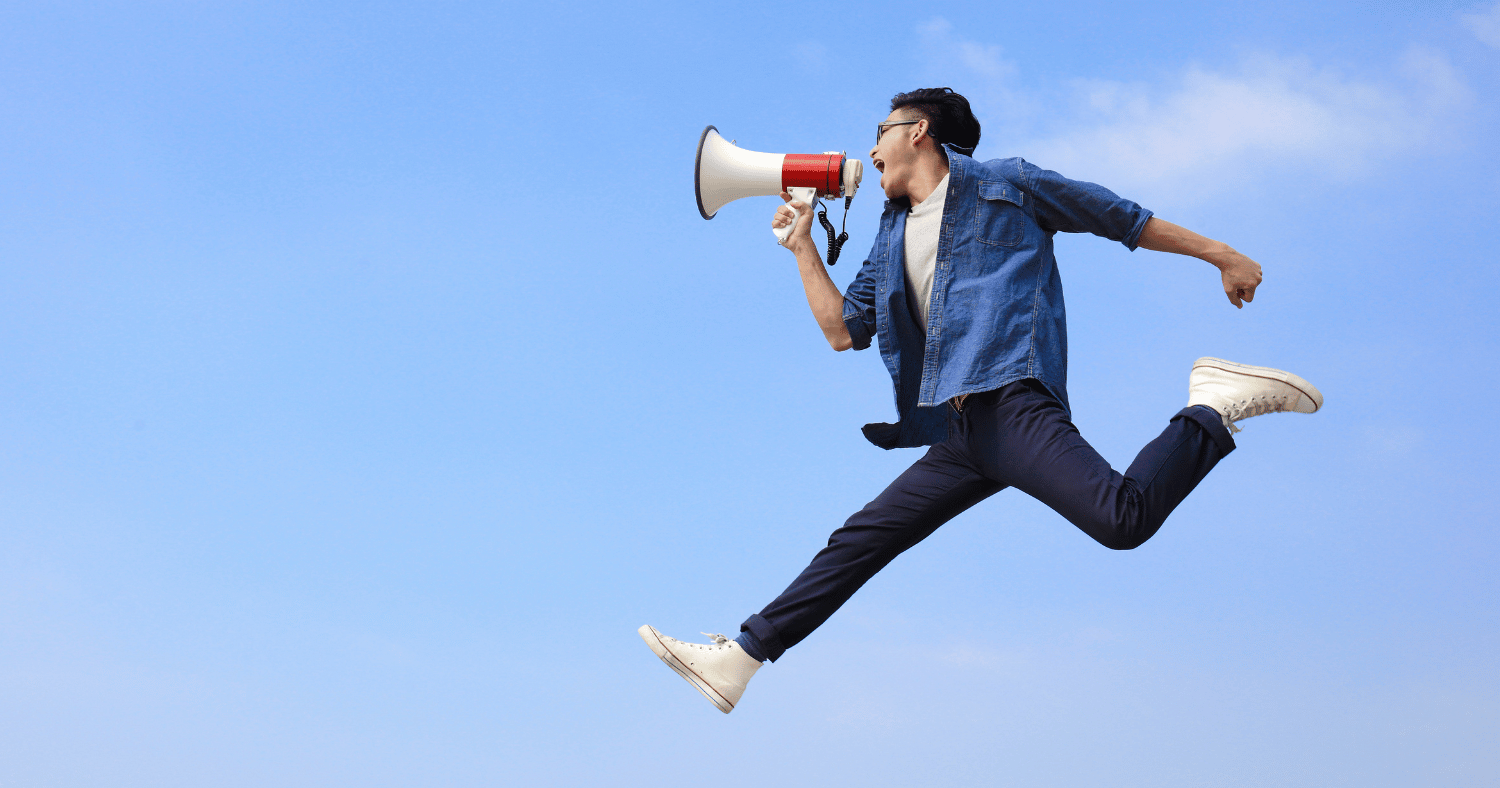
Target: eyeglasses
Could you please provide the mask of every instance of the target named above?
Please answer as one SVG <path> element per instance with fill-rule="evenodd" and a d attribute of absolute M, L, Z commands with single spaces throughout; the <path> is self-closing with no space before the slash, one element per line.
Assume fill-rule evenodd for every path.
<path fill-rule="evenodd" d="M 882 122 L 877 124 L 877 144 L 878 144 L 885 130 L 889 127 L 901 125 L 910 125 L 922 122 L 922 119 L 914 120 L 887 122 Z"/>

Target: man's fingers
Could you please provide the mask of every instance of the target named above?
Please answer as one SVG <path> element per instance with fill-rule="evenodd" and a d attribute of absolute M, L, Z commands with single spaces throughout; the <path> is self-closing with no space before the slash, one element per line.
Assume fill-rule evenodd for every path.
<path fill-rule="evenodd" d="M 1226 294 L 1232 304 L 1237 308 L 1243 308 L 1244 304 L 1253 301 L 1255 293 L 1255 285 L 1245 287 L 1236 287 L 1232 290 L 1226 290 Z"/>
<path fill-rule="evenodd" d="M 1253 301 L 1257 287 L 1260 283 L 1261 277 L 1259 267 L 1251 262 L 1251 267 L 1247 269 L 1243 267 L 1232 270 L 1226 268 L 1222 273 L 1222 281 L 1224 292 L 1231 303 L 1237 308 L 1243 308 L 1244 304 Z"/>
<path fill-rule="evenodd" d="M 791 208 L 784 206 L 776 210 L 775 217 L 783 219 L 789 223 L 795 220 L 797 216 Z M 792 206 L 795 207 L 801 205 L 800 203 L 793 203 Z"/>
<path fill-rule="evenodd" d="M 790 195 L 783 191 L 780 195 L 787 204 L 778 208 L 773 217 L 773 227 L 782 227 L 794 223 L 800 218 L 811 216 L 811 209 L 806 203 L 792 200 Z M 794 216 L 793 211 L 797 211 L 798 215 Z"/>

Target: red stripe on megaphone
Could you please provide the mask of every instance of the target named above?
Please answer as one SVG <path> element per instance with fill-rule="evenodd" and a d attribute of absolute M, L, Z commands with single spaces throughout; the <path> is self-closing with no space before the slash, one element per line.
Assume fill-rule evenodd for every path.
<path fill-rule="evenodd" d="M 839 196 L 842 191 L 842 169 L 844 158 L 843 154 L 785 154 L 782 169 L 782 188 L 797 187 L 806 187 L 815 188 L 820 196 Z"/>

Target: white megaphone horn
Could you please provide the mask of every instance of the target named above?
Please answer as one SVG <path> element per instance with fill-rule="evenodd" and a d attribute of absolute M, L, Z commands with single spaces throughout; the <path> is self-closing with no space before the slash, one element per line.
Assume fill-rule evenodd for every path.
<path fill-rule="evenodd" d="M 775 154 L 744 150 L 725 140 L 711 124 L 703 132 L 698 146 L 695 168 L 695 190 L 700 215 L 711 220 L 723 206 L 736 199 L 754 196 L 775 196 L 786 190 L 795 199 L 811 205 L 817 197 L 853 197 L 862 179 L 862 162 L 839 152 L 816 154 Z M 795 226 L 798 212 L 793 208 L 793 223 L 773 231 L 779 243 L 785 244 Z"/>

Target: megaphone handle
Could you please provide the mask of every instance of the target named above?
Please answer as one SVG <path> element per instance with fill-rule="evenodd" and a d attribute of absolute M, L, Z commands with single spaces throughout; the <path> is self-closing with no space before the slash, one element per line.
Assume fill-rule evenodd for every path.
<path fill-rule="evenodd" d="M 790 187 L 785 190 L 791 195 L 793 201 L 800 201 L 806 203 L 811 209 L 817 196 L 816 188 L 809 187 Z M 800 218 L 800 211 L 787 205 L 793 215 L 791 223 L 781 228 L 772 228 L 778 244 L 785 245 Z"/>

